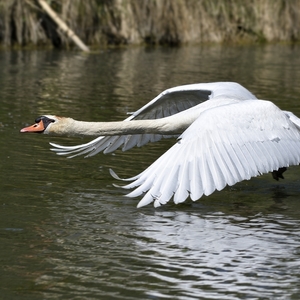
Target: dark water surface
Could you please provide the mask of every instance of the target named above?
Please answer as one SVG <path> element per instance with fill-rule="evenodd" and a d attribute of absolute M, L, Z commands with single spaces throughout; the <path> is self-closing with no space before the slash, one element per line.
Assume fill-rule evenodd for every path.
<path fill-rule="evenodd" d="M 71 160 L 57 156 L 49 151 L 49 141 L 65 144 L 83 143 L 89 139 L 51 137 L 42 135 L 19 134 L 19 129 L 33 122 L 36 117 L 43 114 L 57 114 L 90 121 L 120 120 L 126 117 L 126 112 L 136 110 L 166 88 L 187 83 L 218 81 L 239 81 L 260 98 L 272 100 L 282 108 L 300 115 L 300 46 L 227 47 L 223 46 L 144 49 L 140 48 L 102 51 L 87 56 L 74 52 L 38 51 L 0 52 L 0 249 L 0 298 L 11 299 L 300 299 L 300 169 L 292 166 L 286 174 L 286 180 L 276 183 L 269 174 L 243 182 L 195 202 L 188 201 L 180 206 L 171 203 L 155 210 L 151 205 L 141 209 L 136 208 L 139 199 L 126 199 L 122 190 L 113 186 L 116 181 L 109 174 L 108 169 L 112 168 L 122 177 L 135 175 L 149 165 L 175 141 L 167 141 L 124 152 L 118 151 L 113 155 L 100 155 L 87 159 L 80 157 Z"/>

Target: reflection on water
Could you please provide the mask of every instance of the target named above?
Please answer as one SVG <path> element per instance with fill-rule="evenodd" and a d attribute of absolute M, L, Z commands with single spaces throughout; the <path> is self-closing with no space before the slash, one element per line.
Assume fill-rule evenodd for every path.
<path fill-rule="evenodd" d="M 189 201 L 177 206 L 171 203 L 156 210 L 151 206 L 136 210 L 137 200 L 124 197 L 124 191 L 113 186 L 116 181 L 109 176 L 108 169 L 112 168 L 122 177 L 134 175 L 145 168 L 175 142 L 171 140 L 124 152 L 118 151 L 113 155 L 100 154 L 88 159 L 78 158 L 71 160 L 56 156 L 49 151 L 49 141 L 65 144 L 81 143 L 89 139 L 55 138 L 39 135 L 20 135 L 17 131 L 42 113 L 65 115 L 84 120 L 120 120 L 126 117 L 126 111 L 134 111 L 166 88 L 187 83 L 231 80 L 242 83 L 260 98 L 273 100 L 280 107 L 300 115 L 298 100 L 300 96 L 299 75 L 300 66 L 299 47 L 273 46 L 259 47 L 226 47 L 138 48 L 102 51 L 88 56 L 70 52 L 43 51 L 37 52 L 0 52 L 0 104 L 0 186 L 1 190 L 0 231 L 1 254 L 0 285 L 4 299 L 242 299 L 299 299 L 299 277 L 300 241 L 299 168 L 289 168 L 285 180 L 278 183 L 267 175 L 241 183 L 193 203 Z"/>
<path fill-rule="evenodd" d="M 297 292 L 299 261 L 299 250 L 295 251 L 299 244 L 299 221 L 278 213 L 260 214 L 244 217 L 221 212 L 203 205 L 197 207 L 183 206 L 162 210 L 149 209 L 138 211 L 133 208 L 132 202 L 116 201 L 113 195 L 100 198 L 96 190 L 81 194 L 70 194 L 66 198 L 73 209 L 59 206 L 60 212 L 53 213 L 59 222 L 55 232 L 51 232 L 50 236 L 56 235 L 57 255 L 48 260 L 56 266 L 53 271 L 41 276 L 37 280 L 38 285 L 47 286 L 54 282 L 63 282 L 58 286 L 66 293 L 90 295 L 98 292 L 102 296 L 109 295 L 113 298 L 159 298 L 168 296 L 171 300 L 175 295 L 180 299 L 198 299 L 202 295 L 210 299 L 222 294 L 222 298 L 234 299 L 245 298 L 249 295 L 259 298 L 263 294 L 265 299 L 271 298 L 275 291 L 277 296 L 282 298 Z M 130 206 L 124 215 L 124 205 Z M 65 276 L 71 276 L 65 284 Z M 56 205 L 52 203 L 54 211 Z M 280 281 L 280 288 L 276 287 Z M 97 210 L 97 219 L 94 218 Z"/>

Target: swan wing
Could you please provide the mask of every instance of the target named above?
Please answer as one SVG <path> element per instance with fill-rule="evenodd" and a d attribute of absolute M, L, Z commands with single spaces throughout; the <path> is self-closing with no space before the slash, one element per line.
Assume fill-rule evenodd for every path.
<path fill-rule="evenodd" d="M 234 82 L 214 82 L 210 83 L 201 83 L 184 85 L 171 88 L 164 91 L 144 106 L 132 114 L 133 115 L 125 120 L 139 120 L 163 118 L 180 112 L 202 103 L 207 100 L 212 100 L 219 97 L 227 98 L 228 97 L 238 100 L 243 100 L 256 99 L 256 97 L 241 85 Z"/>
<path fill-rule="evenodd" d="M 228 98 L 228 97 L 239 100 L 256 99 L 256 97 L 243 87 L 237 83 L 233 82 L 215 82 L 213 83 L 202 83 L 179 86 L 168 89 L 164 91 L 144 106 L 129 116 L 125 121 L 138 120 L 157 119 L 167 117 L 191 108 L 209 100 L 217 99 L 221 97 Z M 62 146 L 54 143 L 50 143 L 54 148 L 50 149 L 60 155 L 69 155 L 70 158 L 79 155 L 86 154 L 86 157 L 93 156 L 100 152 L 109 153 L 114 151 L 118 148 L 122 146 L 122 150 L 126 151 L 135 146 L 140 147 L 150 142 L 156 142 L 163 138 L 169 138 L 173 136 L 155 134 L 140 134 L 136 135 L 130 135 L 99 137 L 88 143 L 74 146 Z"/>
<path fill-rule="evenodd" d="M 213 92 L 210 90 L 200 89 L 198 83 L 193 85 L 189 85 L 168 89 L 164 91 L 140 109 L 135 112 L 128 118 L 125 120 L 137 120 L 156 119 L 166 117 L 177 113 L 190 108 L 199 104 L 209 99 Z"/>
<path fill-rule="evenodd" d="M 205 195 L 209 195 L 216 190 L 221 190 L 227 185 L 231 186 L 240 181 L 291 165 L 298 165 L 300 161 L 300 135 L 299 130 L 286 114 L 269 101 L 259 100 L 255 101 L 244 101 L 210 109 L 202 112 L 198 119 L 180 136 L 179 141 L 142 173 L 126 180 L 134 181 L 123 187 L 129 189 L 136 188 L 127 196 L 134 197 L 144 195 L 137 207 L 141 207 L 154 201 L 156 207 L 166 203 L 173 197 L 175 204 L 185 201 L 188 196 L 194 201 Z"/>

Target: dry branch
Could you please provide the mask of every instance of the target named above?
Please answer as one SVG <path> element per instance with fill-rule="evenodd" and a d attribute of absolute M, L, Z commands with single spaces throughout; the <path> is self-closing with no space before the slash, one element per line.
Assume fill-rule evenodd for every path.
<path fill-rule="evenodd" d="M 82 50 L 86 52 L 89 52 L 89 49 L 73 31 L 67 26 L 65 22 L 58 17 L 58 16 L 47 3 L 43 0 L 38 0 L 39 5 L 45 10 L 45 11 L 62 30 L 66 33 L 68 37 L 72 39 L 77 46 Z"/>

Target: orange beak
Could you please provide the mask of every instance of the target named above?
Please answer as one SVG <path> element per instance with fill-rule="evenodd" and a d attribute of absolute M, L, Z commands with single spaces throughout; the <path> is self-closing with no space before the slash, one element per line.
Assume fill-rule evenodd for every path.
<path fill-rule="evenodd" d="M 41 119 L 41 121 L 32 125 L 21 129 L 20 132 L 32 132 L 41 133 L 45 130 L 43 121 Z"/>

